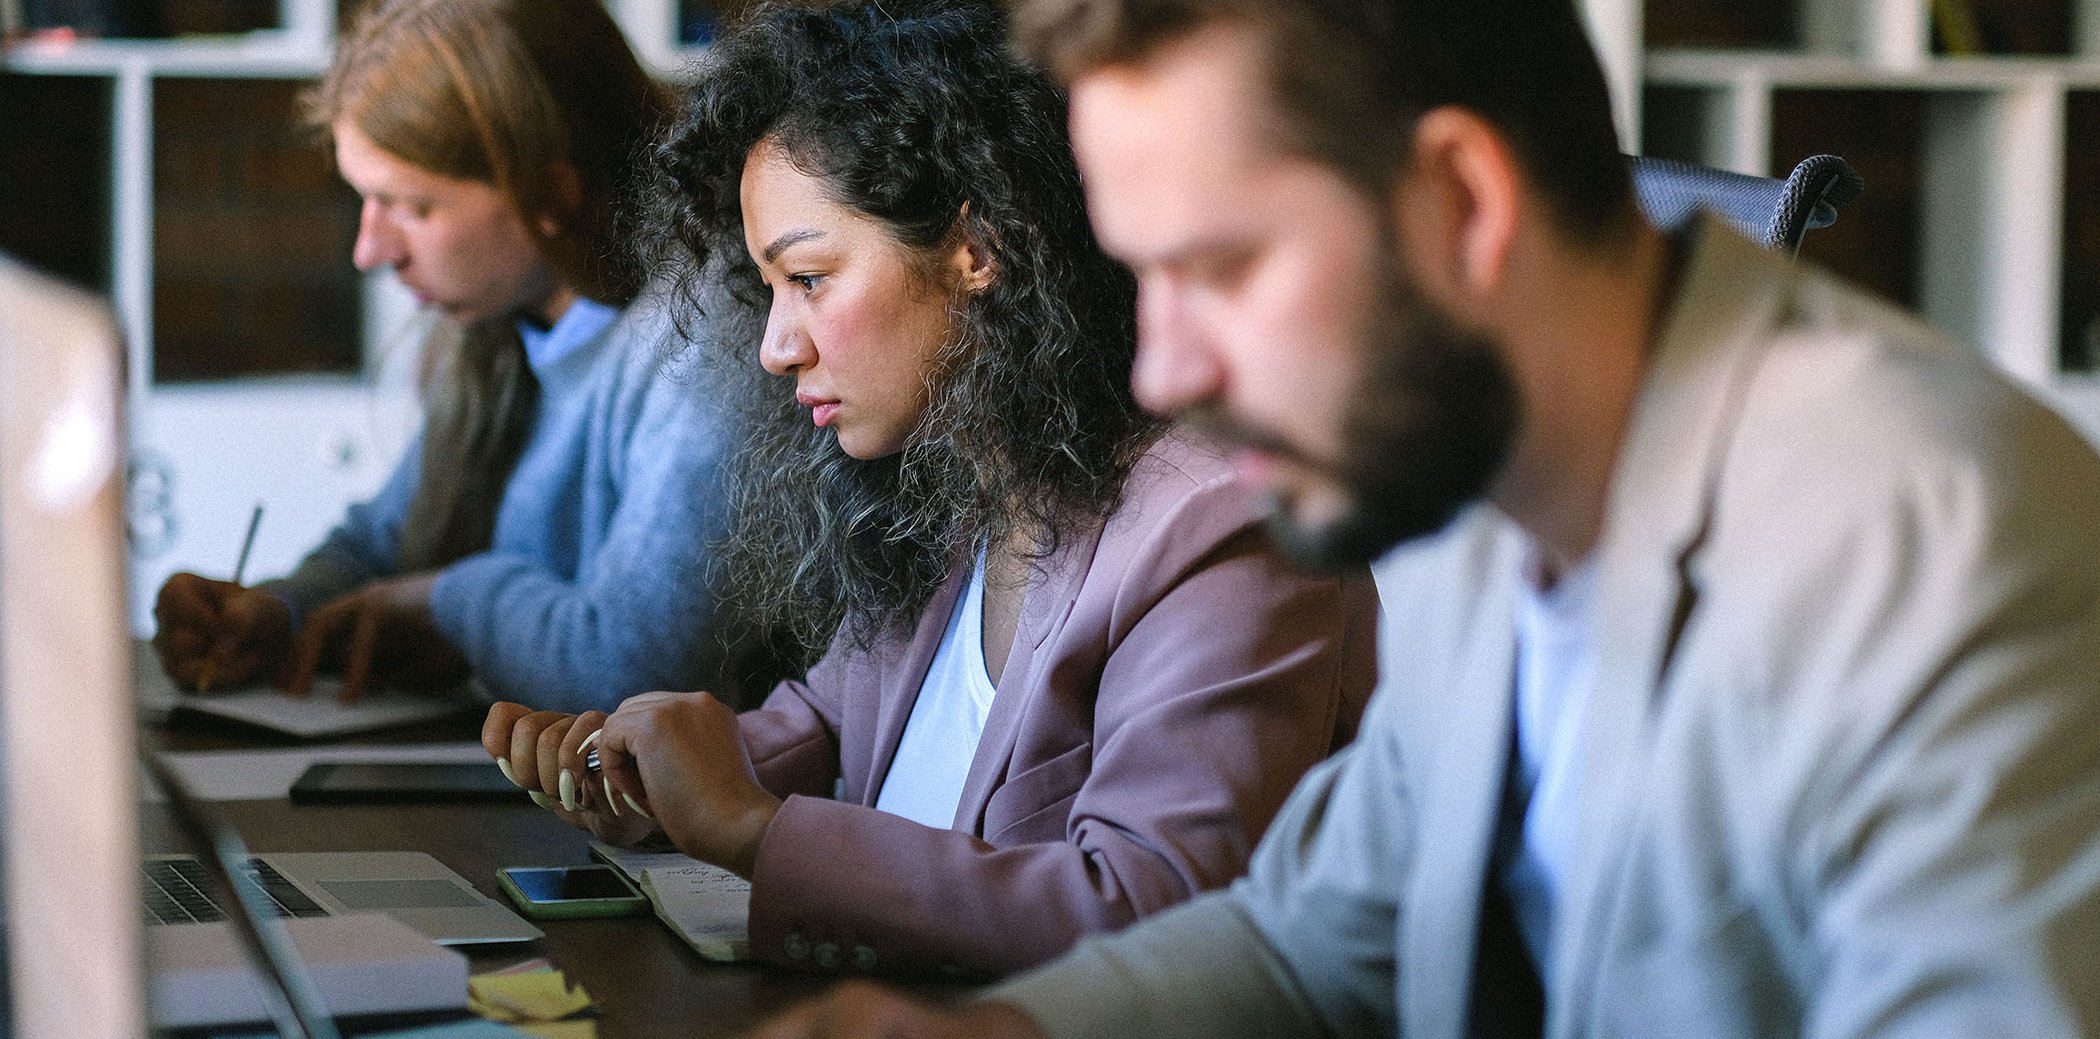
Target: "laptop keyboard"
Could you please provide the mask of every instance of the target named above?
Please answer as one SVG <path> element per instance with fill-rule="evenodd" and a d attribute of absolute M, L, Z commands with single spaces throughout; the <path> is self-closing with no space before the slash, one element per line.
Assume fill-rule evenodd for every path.
<path fill-rule="evenodd" d="M 148 923 L 218 922 L 228 915 L 210 893 L 213 886 L 204 865 L 196 859 L 150 860 L 144 863 L 144 889 Z M 261 891 L 276 917 L 314 917 L 331 915 L 329 911 L 311 899 L 262 859 L 250 859 L 241 882 Z"/>

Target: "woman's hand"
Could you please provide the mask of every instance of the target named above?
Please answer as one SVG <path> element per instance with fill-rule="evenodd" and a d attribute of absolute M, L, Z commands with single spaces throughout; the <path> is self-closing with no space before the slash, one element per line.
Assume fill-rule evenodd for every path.
<path fill-rule="evenodd" d="M 177 573 L 170 577 L 159 592 L 154 609 L 158 629 L 153 641 L 164 670 L 180 687 L 201 692 L 245 685 L 276 673 L 285 660 L 290 639 L 290 615 L 287 606 L 273 594 L 229 582 L 207 579 L 192 573 Z"/>
<path fill-rule="evenodd" d="M 356 702 L 371 681 L 395 688 L 440 690 L 462 682 L 471 671 L 468 662 L 435 627 L 429 604 L 436 571 L 372 581 L 354 591 L 316 608 L 306 619 L 290 646 L 284 687 L 295 695 L 307 695 L 317 672 L 324 666 L 339 669 L 343 679 L 341 702 Z"/>
<path fill-rule="evenodd" d="M 646 804 L 669 839 L 685 854 L 726 868 L 748 879 L 752 876 L 759 845 L 781 802 L 759 784 L 744 745 L 735 712 L 706 693 L 651 692 L 627 700 L 607 719 L 596 743 L 603 764 L 617 791 L 636 781 L 648 792 Z"/>
<path fill-rule="evenodd" d="M 550 711 L 536 712 L 515 703 L 495 703 L 483 728 L 483 745 L 519 786 L 534 792 L 536 802 L 608 842 L 631 845 L 660 829 L 681 852 L 750 877 L 760 841 L 781 803 L 759 785 L 744 748 L 734 712 L 706 693 L 655 692 L 631 698 L 609 716 L 597 711 L 575 716 Z M 586 753 L 597 750 L 602 771 L 586 772 Z"/>
<path fill-rule="evenodd" d="M 641 794 L 639 781 L 630 777 L 620 786 L 615 786 L 612 771 L 592 773 L 585 767 L 586 743 L 602 728 L 608 715 L 595 711 L 574 715 L 550 711 L 534 711 L 517 703 L 499 702 L 492 706 L 482 732 L 483 745 L 511 781 L 530 793 L 535 803 L 606 842 L 623 846 L 635 844 L 658 832 Z"/>

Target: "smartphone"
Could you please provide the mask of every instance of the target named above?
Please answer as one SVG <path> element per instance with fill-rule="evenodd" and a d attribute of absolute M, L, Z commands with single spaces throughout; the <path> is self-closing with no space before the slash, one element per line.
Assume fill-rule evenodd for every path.
<path fill-rule="evenodd" d="M 308 767 L 291 786 L 289 796 L 294 803 L 372 803 L 439 802 L 529 803 L 527 794 L 504 777 L 491 761 L 446 763 L 412 762 L 321 762 Z"/>
<path fill-rule="evenodd" d="M 628 880 L 623 872 L 613 867 L 595 864 L 563 867 L 509 867 L 498 870 L 499 884 L 528 917 L 540 919 L 566 919 L 631 915 L 646 912 L 650 903 Z"/>

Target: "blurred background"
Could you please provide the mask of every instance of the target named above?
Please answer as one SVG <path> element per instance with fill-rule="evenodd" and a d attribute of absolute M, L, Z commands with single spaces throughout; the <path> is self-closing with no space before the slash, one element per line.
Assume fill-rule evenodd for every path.
<path fill-rule="evenodd" d="M 129 339 L 134 626 L 147 633 L 152 589 L 177 568 L 228 577 L 253 503 L 269 507 L 249 568 L 251 579 L 283 573 L 352 502 L 376 489 L 414 429 L 419 314 L 385 272 L 361 276 L 349 263 L 359 207 L 315 137 L 298 126 L 297 96 L 327 65 L 338 28 L 357 8 L 329 0 L 0 0 L 0 249 L 113 298 Z M 1771 176 L 1820 151 L 1842 155 L 1865 177 L 1867 192 L 1807 239 L 1803 254 L 1959 333 L 2100 439 L 2100 0 L 1583 0 L 1614 87 L 1626 149 Z M 608 0 L 637 52 L 672 80 L 742 0 Z"/>

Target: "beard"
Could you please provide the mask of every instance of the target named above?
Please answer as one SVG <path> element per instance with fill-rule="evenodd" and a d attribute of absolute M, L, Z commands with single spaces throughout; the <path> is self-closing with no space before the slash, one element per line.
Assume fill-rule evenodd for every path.
<path fill-rule="evenodd" d="M 1193 424 L 1229 442 L 1241 443 L 1289 460 L 1339 495 L 1338 512 L 1314 520 L 1304 504 L 1279 493 L 1271 494 L 1269 525 L 1280 547 L 1302 565 L 1329 571 L 1366 565 L 1400 542 L 1438 532 L 1463 508 L 1484 496 L 1508 457 L 1518 423 L 1519 401 L 1515 383 L 1493 338 L 1463 327 L 1421 292 L 1389 252 L 1380 266 L 1382 307 L 1372 318 L 1364 342 L 1365 368 L 1352 396 L 1342 406 L 1342 457 L 1320 460 L 1267 432 L 1246 428 L 1210 405 L 1189 416 Z"/>

